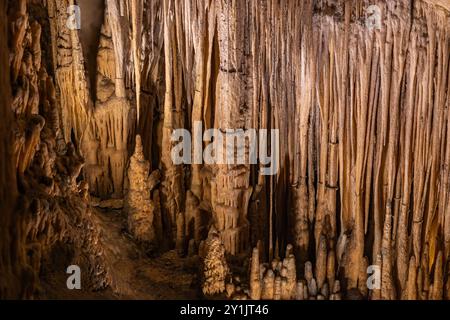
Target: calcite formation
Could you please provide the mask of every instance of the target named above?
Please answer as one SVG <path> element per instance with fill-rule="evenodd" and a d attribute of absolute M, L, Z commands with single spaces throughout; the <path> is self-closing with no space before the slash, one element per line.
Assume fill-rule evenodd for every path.
<path fill-rule="evenodd" d="M 245 298 L 256 300 L 337 300 L 343 299 L 339 280 L 334 280 L 334 269 L 329 271 L 332 273 L 328 278 L 327 269 L 316 263 L 315 268 L 309 260 L 302 267 L 302 272 L 301 277 L 297 278 L 296 258 L 293 253 L 293 245 L 288 245 L 286 249 L 286 257 L 283 259 L 276 258 L 270 263 L 261 263 L 259 259 L 259 248 L 253 248 L 248 288 L 249 286 L 248 294 Z M 356 289 L 353 293 L 346 297 L 350 299 L 357 297 L 362 299 L 363 294 Z M 242 299 L 242 293 L 236 297 Z"/>
<path fill-rule="evenodd" d="M 219 234 L 213 226 L 210 231 L 207 239 L 205 243 L 205 255 L 203 260 L 202 275 L 203 276 L 202 283 L 202 288 L 203 294 L 208 296 L 222 293 L 226 290 L 226 285 L 229 275 L 229 268 L 225 256 L 225 249 Z"/>
<path fill-rule="evenodd" d="M 145 160 L 143 152 L 141 137 L 137 135 L 136 140 L 135 152 L 131 158 L 128 173 L 128 177 L 129 181 L 125 204 L 125 211 L 128 216 L 128 228 L 132 235 L 138 240 L 146 243 L 155 245 L 161 237 L 161 221 L 159 209 L 159 194 L 157 190 L 153 197 L 152 192 L 159 182 L 159 172 L 157 171 L 149 175 L 150 166 L 149 162 Z"/>
<path fill-rule="evenodd" d="M 8 246 L 2 253 L 10 258 L 1 261 L 2 287 L 0 293 L 1 298 L 27 298 L 38 297 L 40 284 L 39 277 L 42 266 L 42 261 L 50 255 L 54 247 L 62 244 L 73 249 L 72 263 L 83 264 L 86 259 L 93 289 L 102 289 L 114 284 L 102 246 L 101 236 L 89 205 L 89 186 L 83 181 L 78 179 L 85 162 L 72 142 L 64 142 L 58 108 L 59 102 L 53 80 L 46 69 L 47 63 L 45 54 L 42 49 L 42 29 L 48 26 L 41 16 L 30 16 L 29 11 L 39 12 L 45 9 L 41 4 L 22 1 L 9 2 L 7 11 L 5 1 L 1 2 L 1 21 L 9 23 L 10 38 L 6 37 L 6 29 L 3 25 L 0 37 L 3 48 L 8 48 L 6 39 L 9 39 L 9 62 L 2 56 L 2 70 L 9 70 L 7 66 L 11 66 L 10 73 L 2 72 L 1 95 L 5 102 L 2 107 L 6 123 L 2 126 L 8 133 L 2 132 L 2 146 L 8 145 L 3 154 L 2 166 L 10 170 L 2 179 L 2 187 L 8 188 L 8 194 L 2 194 L 2 209 L 9 210 L 15 206 L 14 220 L 8 211 L 2 212 L 6 219 L 2 227 L 2 245 Z M 4 15 L 8 11 L 8 20 Z M 17 203 L 12 202 L 15 198 Z"/>
<path fill-rule="evenodd" d="M 39 264 L 58 242 L 73 245 L 78 253 L 88 256 L 98 287 L 115 286 L 108 260 L 102 253 L 102 237 L 96 225 L 93 203 L 107 213 L 120 210 L 128 217 L 128 229 L 137 242 L 149 242 L 163 251 L 176 249 L 180 257 L 200 255 L 205 261 L 205 294 L 226 293 L 232 299 L 450 299 L 450 116 L 450 7 L 447 0 L 357 0 L 291 0 L 0 0 L 1 18 L 1 53 L 0 95 L 2 124 L 0 128 L 0 202 L 0 275 L 8 280 L 0 285 L 0 296 L 32 296 L 36 292 Z M 262 175 L 267 163 L 208 163 L 201 161 L 176 166 L 172 159 L 174 129 L 193 134 L 199 122 L 204 130 L 279 130 L 279 141 L 266 137 L 259 144 L 276 152 L 278 170 L 271 176 Z M 193 135 L 190 148 L 207 149 L 224 142 Z M 225 255 L 236 264 L 238 270 L 227 283 Z M 379 288 L 368 288 L 367 282 L 373 269 L 379 270 Z M 245 142 L 230 153 L 250 156 L 251 146 Z M 31 279 L 29 288 L 18 279 Z"/>

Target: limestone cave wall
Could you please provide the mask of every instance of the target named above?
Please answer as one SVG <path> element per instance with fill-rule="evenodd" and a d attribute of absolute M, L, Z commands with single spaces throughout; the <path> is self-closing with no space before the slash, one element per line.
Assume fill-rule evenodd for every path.
<path fill-rule="evenodd" d="M 1 1 L 1 46 L 9 49 L 9 55 L 2 49 L 0 80 L 1 118 L 1 212 L 0 273 L 12 281 L 2 285 L 0 295 L 31 295 L 36 290 L 21 287 L 19 278 L 37 276 L 42 255 L 57 242 L 72 243 L 76 251 L 87 256 L 99 287 L 115 284 L 106 259 L 102 258 L 101 234 L 97 232 L 91 203 L 112 200 L 122 201 L 131 233 L 140 241 L 152 243 L 164 251 L 176 248 L 181 256 L 193 251 L 201 254 L 207 242 L 218 253 L 221 273 L 229 270 L 222 265 L 223 255 L 245 261 L 253 255 L 250 298 L 275 297 L 258 289 L 267 282 L 270 288 L 288 278 L 290 291 L 319 293 L 326 285 L 330 295 L 357 290 L 362 297 L 376 299 L 450 299 L 450 6 L 446 0 L 387 1 L 345 0 L 106 0 L 90 1 L 58 0 Z M 278 155 L 278 169 L 275 175 L 263 175 L 264 164 L 208 164 L 174 165 L 172 157 L 174 129 L 185 129 L 192 133 L 200 122 L 203 129 L 279 129 L 279 141 L 263 140 L 264 146 Z M 368 292 L 366 269 L 373 264 L 381 268 L 381 288 Z M 286 257 L 284 275 L 277 263 L 257 271 L 260 262 L 282 261 Z M 67 25 L 76 16 L 73 5 L 80 5 L 80 28 Z M 376 7 L 379 11 L 379 27 L 366 24 Z M 209 146 L 194 135 L 191 146 Z M 206 252 L 205 271 L 214 259 Z M 227 290 L 220 276 L 219 292 Z M 208 283 L 207 292 L 215 292 L 214 284 Z M 308 280 L 297 287 L 297 277 Z M 243 153 L 250 154 L 250 147 L 245 144 Z M 90 232 L 76 232 L 85 225 Z"/>

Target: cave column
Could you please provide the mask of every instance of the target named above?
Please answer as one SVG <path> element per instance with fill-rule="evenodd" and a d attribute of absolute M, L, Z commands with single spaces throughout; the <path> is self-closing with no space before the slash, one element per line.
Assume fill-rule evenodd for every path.
<path fill-rule="evenodd" d="M 246 129 L 247 122 L 251 117 L 247 99 L 250 95 L 247 80 L 247 58 L 245 54 L 245 49 L 248 39 L 246 33 L 247 6 L 245 1 L 218 0 L 216 4 L 218 12 L 217 17 L 218 38 L 220 62 L 216 90 L 216 100 L 215 126 L 223 133 L 231 129 Z M 247 217 L 248 205 L 252 191 L 249 185 L 250 175 L 250 165 L 218 164 L 213 185 L 213 213 L 216 226 L 220 232 L 226 251 L 232 254 L 238 254 L 246 247 L 248 240 L 248 222 Z M 245 149 L 248 155 L 248 148 L 246 144 Z"/>

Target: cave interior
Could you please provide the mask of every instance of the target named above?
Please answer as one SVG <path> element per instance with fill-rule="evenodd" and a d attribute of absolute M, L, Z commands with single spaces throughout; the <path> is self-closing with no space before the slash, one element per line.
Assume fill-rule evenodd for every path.
<path fill-rule="evenodd" d="M 450 300 L 450 0 L 31 0 L 0 0 L 0 299 L 152 299 L 353 300 Z M 77 266 L 82 274 L 82 288 L 70 291 L 68 267 Z M 220 156 L 231 140 L 231 162 Z M 183 163 L 173 161 L 181 147 Z"/>

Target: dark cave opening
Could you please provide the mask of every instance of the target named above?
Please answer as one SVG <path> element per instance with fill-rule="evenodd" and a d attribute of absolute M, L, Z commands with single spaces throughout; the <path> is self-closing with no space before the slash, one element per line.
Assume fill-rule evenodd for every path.
<path fill-rule="evenodd" d="M 102 26 L 104 21 L 105 11 L 105 4 L 104 0 L 76 0 L 80 8 L 81 20 L 81 28 L 79 31 L 79 35 L 84 55 L 87 74 L 89 79 L 91 99 L 95 104 L 96 97 L 97 75 L 97 59 L 98 49 Z"/>

